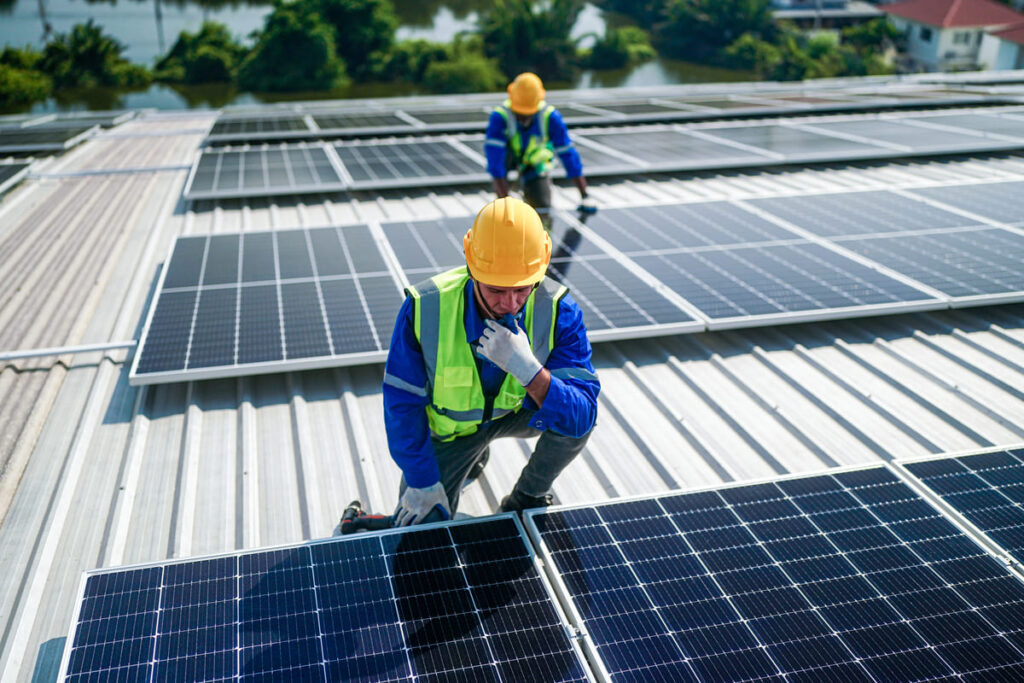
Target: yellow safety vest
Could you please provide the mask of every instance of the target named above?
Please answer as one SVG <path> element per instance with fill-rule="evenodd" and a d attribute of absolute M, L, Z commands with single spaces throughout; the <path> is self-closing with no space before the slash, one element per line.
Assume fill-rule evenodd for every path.
<path fill-rule="evenodd" d="M 427 374 L 426 394 L 430 396 L 430 403 L 426 408 L 429 426 L 434 438 L 445 441 L 474 433 L 484 419 L 496 419 L 520 410 L 527 391 L 511 374 L 507 375 L 489 411 L 488 399 L 484 394 L 472 347 L 467 342 L 465 328 L 465 285 L 469 278 L 468 269 L 463 266 L 440 274 L 407 289 L 407 294 L 414 300 L 414 333 L 421 347 Z M 525 306 L 524 327 L 534 353 L 541 364 L 545 363 L 554 345 L 555 323 L 560 300 L 569 291 L 565 286 L 545 277 L 528 299 Z"/>
<path fill-rule="evenodd" d="M 541 101 L 538 111 L 541 134 L 540 138 L 530 134 L 525 151 L 522 146 L 522 142 L 518 130 L 516 115 L 510 108 L 510 100 L 506 100 L 503 104 L 495 109 L 505 120 L 505 133 L 507 145 L 518 162 L 521 174 L 526 169 L 533 167 L 539 175 L 543 175 L 548 169 L 549 165 L 554 159 L 554 150 L 549 138 L 549 123 L 550 117 L 555 107 Z"/>

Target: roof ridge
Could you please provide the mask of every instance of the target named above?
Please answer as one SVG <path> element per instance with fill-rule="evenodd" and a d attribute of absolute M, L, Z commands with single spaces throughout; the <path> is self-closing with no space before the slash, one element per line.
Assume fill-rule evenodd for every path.
<path fill-rule="evenodd" d="M 952 0 L 944 17 L 943 17 L 941 26 L 945 27 L 952 24 L 952 22 L 960 5 L 962 0 Z"/>

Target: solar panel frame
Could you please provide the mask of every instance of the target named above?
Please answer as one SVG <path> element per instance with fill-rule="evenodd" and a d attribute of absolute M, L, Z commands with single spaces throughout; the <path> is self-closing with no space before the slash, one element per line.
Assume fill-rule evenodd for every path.
<path fill-rule="evenodd" d="M 918 495 L 917 499 L 934 511 L 937 519 L 942 519 L 978 547 L 979 552 L 977 556 L 982 558 L 987 557 L 992 560 L 994 565 L 1002 565 L 1000 558 L 992 552 L 992 546 L 984 538 L 979 536 L 970 526 L 962 524 L 957 516 L 948 514 L 948 509 L 941 505 L 937 505 L 931 497 L 922 494 L 912 477 L 908 477 L 900 468 L 888 464 L 876 464 L 858 465 L 835 468 L 815 473 L 796 473 L 785 476 L 722 484 L 684 490 L 677 490 L 665 492 L 658 494 L 647 494 L 621 498 L 598 505 L 562 505 L 523 511 L 524 525 L 530 538 L 543 561 L 544 566 L 564 608 L 573 624 L 581 635 L 583 650 L 600 681 L 610 683 L 614 680 L 607 667 L 604 660 L 598 651 L 598 647 L 592 631 L 587 625 L 587 621 L 581 613 L 563 574 L 558 569 L 559 565 L 554 556 L 554 551 L 544 539 L 536 521 L 537 517 L 552 513 L 577 511 L 582 513 L 619 504 L 654 502 L 675 497 L 696 496 L 703 494 L 713 495 L 745 488 L 753 489 L 765 485 L 776 485 L 794 482 L 804 479 L 811 479 L 829 476 L 854 475 L 872 470 L 880 470 L 892 475 L 896 482 L 905 486 L 912 493 Z M 609 597 L 609 601 L 616 600 L 619 605 L 614 608 L 613 616 L 632 617 L 638 616 L 639 606 L 631 606 L 633 598 L 626 594 L 628 586 L 622 590 L 622 596 L 618 599 Z M 804 633 L 798 633 L 797 636 L 790 635 L 792 629 L 797 629 L 797 623 L 793 620 L 799 612 L 783 613 L 777 619 L 786 620 L 781 626 L 786 637 L 791 638 L 797 637 L 797 642 L 809 643 L 811 639 Z M 679 558 L 674 555 L 670 542 L 671 536 L 650 537 L 659 542 L 659 551 L 663 554 L 650 560 L 657 563 L 659 556 L 667 561 L 672 560 L 678 562 Z M 709 618 L 708 626 L 695 628 L 692 632 L 700 634 L 705 638 L 704 645 L 714 647 L 714 634 L 706 635 L 701 632 L 713 632 L 715 621 Z M 582 539 L 591 541 L 594 545 L 576 545 L 573 547 L 585 550 L 589 548 L 595 549 L 601 547 L 598 543 L 601 539 L 596 532 L 580 534 Z M 825 680 L 819 677 L 827 675 L 825 669 L 812 667 L 803 672 L 811 675 L 799 677 L 799 680 L 806 681 Z M 800 586 L 815 582 L 827 582 L 831 579 L 816 579 L 806 576 L 803 581 L 796 581 L 792 576 L 786 576 L 789 586 Z M 731 571 L 729 567 L 716 568 L 706 567 L 695 567 L 697 572 L 703 572 L 714 578 L 719 574 Z M 786 534 L 779 534 L 779 538 L 785 539 L 790 538 L 797 543 L 806 544 L 810 538 L 802 536 L 791 530 Z M 1017 587 L 1024 579 L 1024 575 L 1019 571 L 1007 571 L 1003 578 L 1008 578 Z M 898 593 L 894 576 L 893 590 L 883 590 L 874 585 L 873 588 L 887 601 L 893 593 Z M 768 676 L 756 680 L 797 680 L 788 678 L 786 674 L 801 673 L 781 669 L 782 673 L 778 677 Z M 694 554 L 708 552 L 708 548 L 698 548 L 692 545 L 690 541 L 686 541 L 688 552 Z M 740 528 L 747 529 L 750 524 L 757 523 L 756 518 L 749 520 L 745 518 L 739 518 Z M 645 583 L 638 575 L 634 575 L 638 585 L 646 591 L 645 585 L 655 583 L 655 579 L 651 579 Z M 812 561 L 815 557 L 813 552 L 803 550 L 794 557 L 798 558 L 806 556 Z M 622 680 L 627 681 L 647 680 L 642 673 L 638 677 L 626 675 Z M 731 601 L 729 595 L 736 590 L 726 590 L 719 586 L 718 591 L 724 596 L 727 601 Z M 685 530 L 672 522 L 674 529 L 669 531 L 681 537 Z M 602 587 L 609 595 L 615 588 L 616 584 L 611 582 L 606 586 L 598 586 L 599 591 Z M 826 626 L 833 629 L 834 635 L 849 633 L 854 629 L 838 631 L 830 624 L 826 622 Z M 605 560 L 597 560 L 602 566 L 611 567 L 612 557 Z M 916 582 L 902 589 L 912 591 L 921 588 Z M 741 617 L 742 623 L 746 627 L 747 620 L 740 611 L 733 607 L 737 615 Z M 894 652 L 893 644 L 887 644 L 881 652 Z M 858 567 L 854 566 L 855 578 L 864 572 Z M 816 613 L 819 607 L 814 606 L 814 601 L 804 598 L 811 606 Z M 833 530 L 819 528 L 816 533 L 824 536 L 824 532 Z M 864 597 L 855 597 L 853 602 L 867 602 Z M 683 632 L 676 630 L 668 629 L 669 635 L 675 635 Z M 691 680 L 704 680 L 696 676 L 690 669 Z M 1020 643 L 1015 645 L 1018 651 L 1024 650 L 1024 643 Z M 733 501 L 727 500 L 726 510 L 731 510 Z M 612 537 L 612 542 L 616 548 L 621 542 Z M 923 557 L 927 563 L 942 561 L 940 559 L 932 560 Z M 633 560 L 623 554 L 628 564 L 639 560 Z M 641 660 L 641 666 L 650 665 L 649 661 Z M 807 655 L 812 658 L 816 655 L 812 649 Z M 809 513 L 800 509 L 800 514 L 806 517 Z M 711 678 L 707 680 L 730 680 L 727 678 Z M 887 523 L 884 519 L 878 518 L 882 523 L 883 529 Z M 947 584 L 951 584 L 952 580 L 941 577 Z M 1024 671 L 1024 665 L 1018 665 L 1018 671 Z M 784 491 L 787 501 L 792 494 Z M 1004 635 L 999 627 L 995 627 L 996 632 Z M 713 593 L 708 600 L 709 605 L 714 599 Z M 666 516 L 671 519 L 673 513 L 670 510 Z M 609 520 L 602 520 L 603 525 L 609 525 Z M 864 675 L 861 680 L 873 680 Z M 576 529 L 586 529 L 586 526 L 577 526 Z M 765 645 L 758 643 L 759 647 L 765 650 Z M 634 619 L 633 623 L 637 625 L 642 623 Z M 914 581 L 914 577 L 908 576 L 907 580 Z M 841 680 L 858 680 L 852 677 Z M 762 541 L 758 540 L 758 545 L 755 549 L 759 548 Z M 699 578 L 701 574 L 694 574 L 694 578 Z M 648 597 L 652 604 L 656 604 L 652 598 Z M 776 515 L 780 522 L 785 519 Z M 771 516 L 763 517 L 770 522 Z M 730 528 L 719 525 L 718 529 Z M 741 497 L 737 502 L 746 502 Z M 736 566 L 742 566 L 743 562 L 738 562 Z M 666 576 L 659 578 L 667 579 L 670 577 Z M 947 561 L 955 562 L 956 558 Z M 840 557 L 846 557 L 844 552 Z M 652 674 L 660 673 L 654 670 Z M 863 501 L 860 509 L 864 508 Z M 896 614 L 905 618 L 903 614 Z M 834 546 L 834 541 L 829 540 Z M 690 604 L 701 604 L 699 602 Z M 847 488 L 844 484 L 843 489 Z M 914 522 L 905 522 L 911 524 Z"/>
<path fill-rule="evenodd" d="M 323 143 L 304 143 L 290 144 L 283 144 L 241 148 L 209 148 L 202 150 L 189 171 L 183 191 L 184 198 L 190 200 L 292 195 L 337 192 L 348 189 L 348 185 L 331 148 Z M 293 177 L 296 168 L 320 175 L 318 169 L 329 168 L 336 178 L 321 182 L 299 182 L 289 185 L 266 183 L 261 187 L 246 187 L 242 174 L 247 170 L 261 169 L 265 178 L 269 181 L 268 171 L 275 166 L 262 163 L 256 166 L 247 166 L 245 161 L 250 153 L 280 153 L 287 160 L 290 152 L 300 152 L 304 150 L 313 150 L 315 154 L 323 154 L 323 159 L 313 159 L 304 167 L 296 167 L 289 159 L 284 167 L 289 177 Z M 239 176 L 237 185 L 231 186 L 221 182 L 221 167 L 228 155 L 238 155 Z M 207 163 L 208 159 L 213 159 L 214 169 L 210 178 L 210 188 L 197 189 L 198 179 L 208 174 Z"/>
<path fill-rule="evenodd" d="M 222 115 L 217 118 L 206 137 L 206 142 L 232 142 L 301 139 L 315 135 L 316 131 L 310 127 L 304 114 L 295 112 L 277 112 L 258 115 Z M 252 130 L 245 129 L 244 124 L 254 124 L 256 129 Z M 218 132 L 218 128 L 231 128 L 230 132 Z M 243 124 L 243 128 L 235 130 L 232 124 Z M 266 129 L 263 124 L 274 123 L 279 124 Z"/>
<path fill-rule="evenodd" d="M 348 366 L 382 362 L 387 358 L 390 333 L 402 299 L 402 284 L 380 244 L 375 231 L 367 224 L 180 236 L 170 247 L 153 296 L 131 364 L 128 383 L 133 386 Z M 346 250 L 352 237 L 345 232 L 366 231 L 365 239 L 372 240 L 380 269 L 361 271 L 359 254 L 351 254 L 356 272 L 283 276 L 276 271 L 282 264 L 280 235 L 306 234 L 309 246 L 323 230 L 341 233 Z M 188 274 L 188 280 L 167 282 L 170 275 L 178 276 L 182 271 L 171 267 L 180 244 L 188 240 L 203 240 L 201 258 L 217 239 L 237 237 L 244 257 L 247 248 L 264 262 L 242 259 L 234 279 L 210 283 L 199 281 L 207 272 L 205 259 Z M 192 363 L 191 350 L 205 350 L 221 336 L 232 334 L 233 363 L 204 365 Z M 341 352 L 353 328 L 340 322 L 359 314 L 377 349 Z M 301 318 L 300 310 L 287 307 L 286 297 L 297 301 L 312 296 L 317 298 L 319 317 Z M 163 363 L 164 369 L 139 370 L 155 354 L 163 354 L 166 335 L 178 335 L 165 344 L 176 360 Z M 234 324 L 234 328 L 220 330 L 222 335 L 194 335 L 201 316 L 206 316 L 213 326 Z M 237 300 L 231 310 L 222 310 L 225 305 L 216 292 L 232 291 Z M 281 335 L 280 348 L 258 343 L 260 334 Z M 317 354 L 311 352 L 327 343 L 329 330 L 335 353 Z M 272 320 L 262 320 L 258 314 L 268 306 L 276 307 Z M 204 308 L 203 294 L 213 292 L 213 309 Z M 380 300 L 391 292 L 393 308 L 385 311 Z M 287 348 L 311 354 L 284 358 Z M 314 253 L 319 269 L 324 247 L 319 244 Z M 264 242 L 245 247 L 245 239 Z M 286 339 L 294 331 L 295 348 Z M 157 329 L 163 333 L 160 338 L 152 335 Z M 354 292 L 345 291 L 349 282 Z"/>
<path fill-rule="evenodd" d="M 1024 443 L 1005 446 L 895 460 L 892 465 L 907 479 L 914 483 L 923 495 L 974 536 L 1012 569 L 1024 577 L 1024 536 L 1019 532 L 1024 523 L 1024 500 L 1018 493 L 1024 489 L 1024 477 L 1016 484 L 998 485 L 984 478 L 978 472 L 993 471 L 973 467 L 971 463 L 961 462 L 978 457 L 1008 455 L 1024 469 Z M 957 462 L 959 469 L 949 474 L 963 474 L 965 479 L 978 478 L 983 485 L 976 489 L 966 489 L 960 484 L 935 486 L 930 480 L 944 479 L 945 475 L 924 476 L 915 470 L 915 466 L 945 462 Z M 975 492 L 991 493 L 1001 497 L 1000 506 L 1009 512 L 985 514 L 978 522 L 971 520 L 975 512 L 996 510 L 997 506 L 970 510 L 958 504 L 957 497 Z M 1015 499 L 1007 495 L 1003 488 L 1014 488 Z M 1003 540 L 1004 533 L 1011 529 L 1016 530 Z M 986 496 L 986 500 L 996 503 L 994 496 Z M 1013 541 L 1014 536 L 1021 540 Z"/>
<path fill-rule="evenodd" d="M 27 152 L 63 151 L 75 146 L 100 130 L 101 126 L 85 124 L 78 126 L 30 126 L 13 129 L 0 129 L 0 153 Z M 38 131 L 48 131 L 52 132 L 62 132 L 68 134 L 46 135 Z M 31 137 L 54 138 L 49 140 L 43 139 L 32 142 Z M 5 141 L 5 137 L 11 138 Z M 21 142 L 16 141 L 20 138 Z"/>
<path fill-rule="evenodd" d="M 349 188 L 353 190 L 380 189 L 433 186 L 439 184 L 468 184 L 490 182 L 490 177 L 486 171 L 484 159 L 462 143 L 460 138 L 448 136 L 436 139 L 426 138 L 387 140 L 355 141 L 333 145 L 333 150 L 341 166 Z M 394 166 L 394 162 L 423 169 L 420 175 L 410 176 L 392 173 L 391 177 L 382 177 L 373 166 Z M 440 167 L 449 161 L 463 167 L 462 172 L 436 172 L 430 175 L 428 165 Z M 439 160 L 429 159 L 431 152 L 439 151 L 444 154 Z M 418 149 L 422 156 L 409 156 L 408 152 Z M 399 157 L 389 158 L 387 153 L 398 151 Z M 370 154 L 355 150 L 369 150 Z"/>
<path fill-rule="evenodd" d="M 525 596 L 515 607 L 534 603 L 546 606 L 549 616 L 557 620 L 556 624 L 523 628 L 524 624 L 518 619 L 516 614 L 502 615 L 502 605 L 497 605 L 490 611 L 476 608 L 474 616 L 482 631 L 485 624 L 485 618 L 494 618 L 499 629 L 484 636 L 497 639 L 504 635 L 509 642 L 502 645 L 523 648 L 526 644 L 515 636 L 533 631 L 544 631 L 544 634 L 538 633 L 538 642 L 529 644 L 540 647 L 539 651 L 524 653 L 518 651 L 514 653 L 525 657 L 512 657 L 513 653 L 495 649 L 489 644 L 491 666 L 498 667 L 503 663 L 512 666 L 533 666 L 538 664 L 536 660 L 563 654 L 571 660 L 562 662 L 576 668 L 579 675 L 564 680 L 596 683 L 593 673 L 587 665 L 583 652 L 569 624 L 555 592 L 545 572 L 539 567 L 536 553 L 517 514 L 509 512 L 496 514 L 486 517 L 418 525 L 414 527 L 399 528 L 312 540 L 297 544 L 286 544 L 256 549 L 249 549 L 184 559 L 173 559 L 109 568 L 100 568 L 83 572 L 76 593 L 76 601 L 59 667 L 57 680 L 70 681 L 69 670 L 78 628 L 82 614 L 90 579 L 94 577 L 123 575 L 127 577 L 130 572 L 145 572 L 148 568 L 163 573 L 173 567 L 187 571 L 188 567 L 206 563 L 215 563 L 220 560 L 234 560 L 240 564 L 244 558 L 251 558 L 254 562 L 261 557 L 271 558 L 276 554 L 307 549 L 311 556 L 310 570 L 315 574 L 317 565 L 323 567 L 322 572 L 334 565 L 326 564 L 319 565 L 312 555 L 318 549 L 334 545 L 348 544 L 354 545 L 378 539 L 381 547 L 380 555 L 365 555 L 366 560 L 380 558 L 386 563 L 391 558 L 397 557 L 400 553 L 397 547 L 388 552 L 388 543 L 395 544 L 393 537 L 447 531 L 450 543 L 436 546 L 440 550 L 451 548 L 454 553 L 472 544 L 486 544 L 490 539 L 480 535 L 481 531 L 476 532 L 477 536 L 460 541 L 453 538 L 452 529 L 499 524 L 505 521 L 511 522 L 516 530 L 516 537 L 520 541 L 530 567 L 527 580 L 537 582 L 541 591 L 541 595 L 531 594 L 529 603 Z M 461 557 L 457 562 L 461 570 L 461 584 L 456 577 L 451 577 L 451 586 L 471 594 L 489 585 L 502 586 L 516 581 L 518 577 L 511 577 L 506 580 L 500 574 L 493 583 L 485 584 L 477 581 L 490 580 L 490 576 L 471 579 L 466 572 L 473 564 L 463 564 Z M 390 590 L 391 597 L 386 600 L 398 613 L 395 617 L 399 632 L 396 637 L 404 640 L 403 650 L 410 651 L 416 647 L 416 634 L 402 635 L 403 626 L 407 627 L 416 619 L 403 616 L 398 605 L 403 597 L 395 594 L 395 588 L 392 584 Z M 444 674 L 456 674 L 460 671 L 467 676 L 474 668 L 469 666 L 453 671 L 446 671 L 435 674 L 415 671 L 408 657 L 412 656 L 407 651 L 406 668 L 407 674 L 397 679 L 390 678 L 386 680 L 409 680 L 454 680 Z M 329 634 L 325 631 L 330 625 L 320 623 L 321 655 L 318 666 L 323 668 L 315 680 L 322 680 L 323 674 L 332 679 L 330 671 L 326 667 L 335 659 L 330 657 L 323 639 L 338 632 L 332 630 Z M 154 633 L 151 655 L 144 666 L 151 667 L 154 675 L 159 662 L 168 660 L 159 658 L 158 641 L 161 636 L 175 635 L 186 631 L 198 634 L 196 629 L 190 628 L 191 624 L 187 624 L 186 628 L 168 633 Z M 430 641 L 442 627 L 439 616 L 420 625 L 426 639 L 420 646 L 436 644 Z M 369 646 L 373 649 L 363 659 L 372 659 L 388 638 L 386 634 L 366 635 Z M 450 582 L 447 573 L 433 590 L 429 585 L 423 592 L 427 597 L 444 592 Z M 316 599 L 330 587 L 332 583 L 317 584 L 314 577 L 311 587 Z M 551 635 L 565 633 L 563 643 L 540 642 L 539 635 Z M 232 680 L 245 678 L 245 672 L 241 671 L 239 662 L 235 662 L 234 673 L 217 680 Z M 232 577 L 236 582 L 235 591 L 241 594 L 242 588 L 238 584 L 242 577 L 251 576 L 238 567 Z M 358 595 L 347 595 L 353 602 L 343 604 L 339 611 L 343 613 L 338 619 L 344 619 L 345 608 L 360 604 Z M 249 596 L 266 598 L 261 602 L 268 602 L 275 593 L 262 594 L 255 591 L 258 586 L 251 586 Z M 158 583 L 160 591 L 180 584 L 168 582 L 168 577 L 161 576 Z M 349 672 L 359 680 L 369 681 L 372 674 L 368 671 Z M 340 577 L 342 585 L 360 586 L 359 581 L 351 582 L 347 574 Z M 274 573 L 284 574 L 287 570 L 279 572 L 265 571 L 257 576 L 267 577 Z M 237 632 L 235 640 L 237 646 L 242 646 L 241 632 Z M 321 612 L 326 611 L 317 605 L 317 621 L 322 622 Z M 249 675 L 274 674 L 274 671 L 256 671 Z M 412 602 L 418 594 L 411 593 L 403 598 Z M 439 641 L 443 644 L 460 642 L 454 639 Z M 213 600 L 199 603 L 186 603 L 199 605 L 214 604 Z M 460 659 L 456 653 L 449 653 L 451 659 Z M 282 640 L 276 642 L 298 644 L 295 640 L 286 641 Z M 299 608 L 291 606 L 292 616 L 299 616 L 293 610 Z M 509 560 L 517 559 L 521 555 L 509 556 Z M 516 680 L 508 674 L 504 680 Z M 298 669 L 291 669 L 293 674 L 298 674 Z M 558 645 L 566 645 L 565 649 L 559 649 Z M 119 673 L 129 673 L 123 669 L 119 669 Z M 195 678 L 194 670 L 188 678 Z M 347 681 L 345 674 L 337 674 Z M 276 594 L 287 592 L 282 588 Z M 158 600 L 158 607 L 162 599 L 162 595 Z M 191 641 L 190 646 L 195 647 L 195 643 Z M 418 567 L 409 571 L 418 571 Z M 357 572 L 361 566 L 356 565 Z"/>

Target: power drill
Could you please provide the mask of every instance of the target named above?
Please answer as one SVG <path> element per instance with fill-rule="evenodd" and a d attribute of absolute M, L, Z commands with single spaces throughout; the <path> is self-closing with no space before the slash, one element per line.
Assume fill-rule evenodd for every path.
<path fill-rule="evenodd" d="M 340 523 L 340 534 L 345 535 L 361 531 L 374 531 L 388 529 L 393 526 L 393 517 L 389 515 L 369 514 L 364 511 L 359 500 L 353 500 L 344 511 Z"/>

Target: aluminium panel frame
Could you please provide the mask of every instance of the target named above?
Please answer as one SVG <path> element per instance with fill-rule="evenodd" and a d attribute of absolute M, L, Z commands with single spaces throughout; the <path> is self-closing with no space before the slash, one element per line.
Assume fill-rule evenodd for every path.
<path fill-rule="evenodd" d="M 376 531 L 366 531 L 349 535 L 341 535 L 309 540 L 300 543 L 282 544 L 251 549 L 244 549 L 186 558 L 172 558 L 128 565 L 87 570 L 82 572 L 75 594 L 75 603 L 58 671 L 57 681 L 65 681 L 88 578 L 96 575 L 183 564 L 254 554 L 334 543 L 338 543 L 399 534 L 415 531 L 467 525 L 510 518 L 514 524 L 542 585 L 565 629 L 574 654 L 580 663 L 582 669 L 592 683 L 598 683 L 580 645 L 580 638 L 561 602 L 552 583 L 543 567 L 530 536 L 517 512 L 500 512 L 487 516 L 427 523 L 408 527 L 397 527 Z"/>
<path fill-rule="evenodd" d="M 44 143 L 14 144 L 5 145 L 0 142 L 0 153 L 21 152 L 30 152 L 65 151 L 79 144 L 100 131 L 102 126 L 95 124 L 78 134 L 62 142 Z"/>

